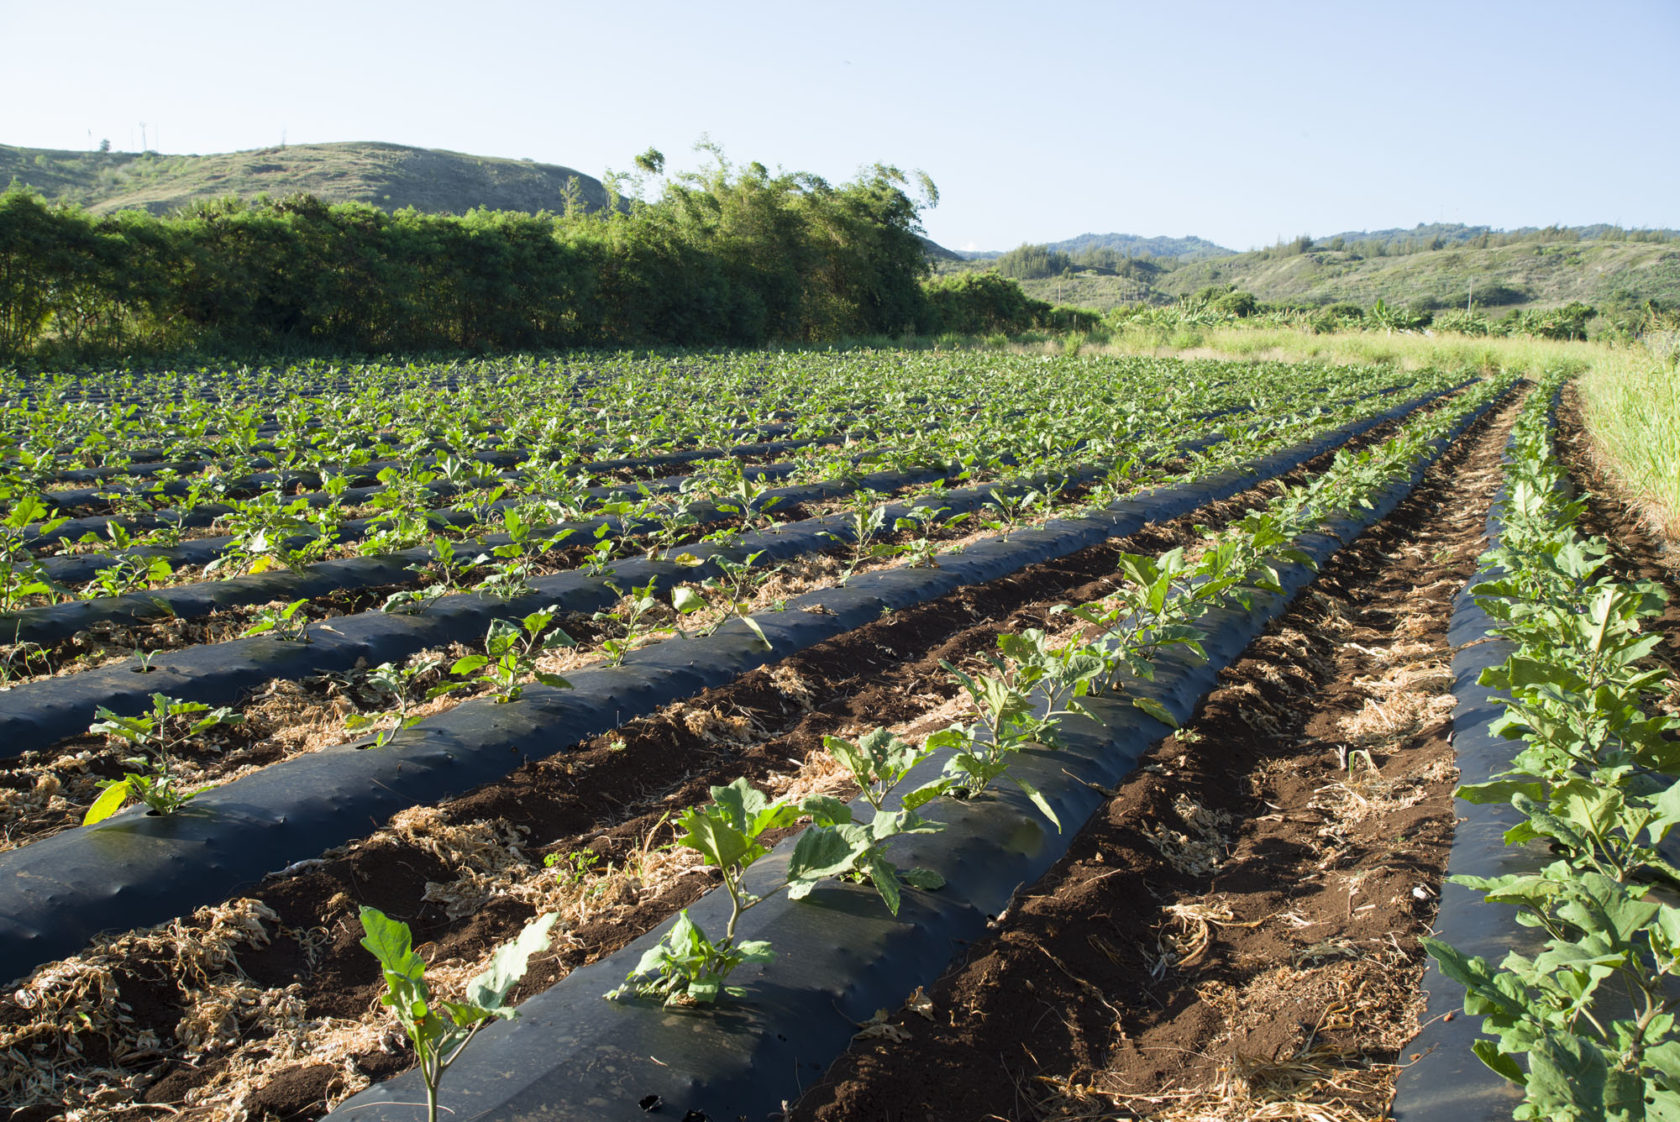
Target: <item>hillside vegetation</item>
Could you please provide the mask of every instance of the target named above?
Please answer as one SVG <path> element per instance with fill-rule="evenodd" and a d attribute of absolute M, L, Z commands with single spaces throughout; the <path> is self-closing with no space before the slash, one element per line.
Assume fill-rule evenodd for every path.
<path fill-rule="evenodd" d="M 1178 238 L 1162 236 L 1150 237 L 1118 233 L 1097 234 L 1087 233 L 1058 242 L 1050 243 L 1045 247 L 1052 252 L 1078 254 L 1093 250 L 1111 250 L 1123 256 L 1138 257 L 1171 258 L 1184 261 L 1233 256 L 1235 251 L 1195 236 Z M 954 255 L 973 260 L 991 260 L 1004 255 L 1002 251 L 972 251 Z"/>
<path fill-rule="evenodd" d="M 0 190 L 10 183 L 33 189 L 49 200 L 77 204 L 98 215 L 134 208 L 162 216 L 194 203 L 235 196 L 248 201 L 265 194 L 277 199 L 303 193 L 329 203 L 363 202 L 389 212 L 409 207 L 428 213 L 462 214 L 474 208 L 530 212 L 564 210 L 571 189 L 584 210 L 605 206 L 607 193 L 598 179 L 566 167 L 521 160 L 484 157 L 384 143 L 348 142 L 288 146 L 214 155 L 68 151 L 0 146 Z"/>
<path fill-rule="evenodd" d="M 1380 298 L 1389 304 L 1421 308 L 1463 307 L 1470 298 L 1482 307 L 1553 306 L 1578 301 L 1596 306 L 1653 299 L 1666 306 L 1680 303 L 1680 243 L 1594 240 L 1487 246 L 1461 245 L 1398 256 L 1366 256 L 1346 250 L 1310 249 L 1300 253 L 1273 255 L 1263 252 L 1188 264 L 1162 275 L 1156 287 L 1170 296 L 1189 295 L 1211 284 L 1233 284 L 1267 302 L 1325 304 L 1344 301 L 1370 305 Z"/>
<path fill-rule="evenodd" d="M 1104 311 L 1132 304 L 1170 304 L 1213 287 L 1245 291 L 1264 304 L 1315 306 L 1350 303 L 1368 307 L 1377 302 L 1425 311 L 1465 307 L 1472 298 L 1477 311 L 1498 315 L 1512 309 L 1554 308 L 1578 302 L 1603 310 L 1637 307 L 1649 301 L 1664 309 L 1680 308 L 1680 240 L 1649 240 L 1650 235 L 1613 232 L 1587 239 L 1572 230 L 1538 232 L 1508 244 L 1449 243 L 1439 248 L 1397 253 L 1362 252 L 1365 246 L 1332 249 L 1304 238 L 1286 246 L 1194 261 L 1145 257 L 1115 258 L 1111 250 L 1067 254 L 1046 246 L 1019 248 L 991 262 L 966 262 L 959 268 L 994 268 L 1016 279 L 1035 298 Z M 941 262 L 940 272 L 954 267 Z"/>

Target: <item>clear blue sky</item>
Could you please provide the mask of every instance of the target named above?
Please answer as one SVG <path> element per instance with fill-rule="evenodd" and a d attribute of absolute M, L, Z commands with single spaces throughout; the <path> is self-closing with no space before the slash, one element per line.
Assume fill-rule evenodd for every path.
<path fill-rule="evenodd" d="M 79 150 L 108 137 L 117 149 L 138 150 L 143 121 L 152 147 L 167 153 L 209 153 L 315 141 L 378 140 L 558 163 L 598 176 L 656 145 L 676 170 L 699 165 L 691 146 L 705 133 L 733 158 L 845 180 L 876 161 L 927 171 L 944 198 L 924 219 L 932 238 L 953 248 L 1004 248 L 1096 231 L 1201 236 L 1240 250 L 1296 235 L 1443 221 L 1511 226 L 1599 222 L 1680 228 L 1680 0 L 1408 3 L 1203 2 L 1095 3 L 884 2 L 766 3 L 377 2 L 294 0 L 278 4 L 0 0 L 6 60 L 0 143 Z"/>

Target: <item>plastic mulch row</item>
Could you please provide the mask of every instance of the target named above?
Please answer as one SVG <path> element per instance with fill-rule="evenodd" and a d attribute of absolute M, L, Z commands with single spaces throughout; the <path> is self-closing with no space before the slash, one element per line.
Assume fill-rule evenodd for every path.
<path fill-rule="evenodd" d="M 266 874 L 354 839 L 405 807 L 436 802 L 504 777 L 527 759 L 547 757 L 647 713 L 901 609 L 1123 536 L 1234 494 L 1337 446 L 1372 419 L 1254 463 L 1257 474 L 1230 472 L 1217 478 L 1156 489 L 1090 516 L 1060 520 L 943 557 L 939 568 L 899 568 L 858 575 L 844 588 L 825 589 L 792 599 L 787 610 L 756 616 L 772 646 L 767 651 L 738 621 L 707 637 L 663 642 L 632 653 L 621 667 L 573 671 L 570 690 L 534 686 L 514 705 L 472 700 L 420 724 L 377 750 L 366 740 L 284 760 L 204 793 L 181 811 L 163 818 L 134 810 L 0 853 L 0 961 L 10 975 L 76 951 L 98 932 L 153 925 L 255 882 Z M 391 631 L 367 636 L 349 655 L 375 662 L 389 657 L 404 616 L 382 616 Z M 282 667 L 246 660 L 254 676 L 271 677 Z M 0 733 L 15 742 L 21 728 Z"/>
<path fill-rule="evenodd" d="M 274 678 L 293 678 L 397 660 L 429 647 L 480 640 L 494 618 L 514 619 L 557 603 L 563 611 L 586 613 L 612 606 L 621 590 L 653 580 L 661 593 L 678 581 L 706 576 L 710 568 L 633 557 L 615 562 L 611 577 L 568 571 L 532 580 L 533 592 L 506 602 L 468 593 L 443 597 L 419 617 L 367 611 L 314 626 L 309 644 L 260 636 L 189 648 L 155 658 L 148 673 L 133 659 L 73 675 L 37 680 L 13 688 L 0 718 L 0 740 L 18 752 L 84 732 L 98 705 L 125 717 L 145 710 L 153 693 L 215 705 L 235 703 L 246 691 Z M 277 571 L 162 590 L 174 615 L 197 619 L 235 603 L 281 601 L 407 580 L 407 566 L 430 556 L 424 549 L 392 555 L 324 562 L 300 573 Z M 726 546 L 702 544 L 681 549 L 697 559 L 719 555 L 738 560 L 762 549 L 766 564 L 816 552 L 851 536 L 847 515 L 831 515 L 740 537 Z M 142 622 L 163 610 L 140 595 L 24 613 L 35 629 L 17 634 L 38 643 L 65 637 L 97 621 Z M 1375 417 L 1347 425 L 1321 438 L 1256 461 L 1219 477 L 1220 483 L 1245 482 L 1252 475 L 1276 474 L 1438 395 L 1427 395 Z M 995 487 L 983 486 L 942 492 L 937 501 L 947 509 L 975 509 L 989 497 Z M 839 494 L 854 485 L 832 482 L 773 492 L 806 501 L 819 494 Z M 857 486 L 890 486 L 904 477 L 896 473 L 865 477 Z M 909 511 L 912 502 L 889 505 L 888 519 Z"/>
<path fill-rule="evenodd" d="M 696 1122 L 768 1122 L 822 1074 L 877 1009 L 897 1007 L 916 986 L 933 983 L 964 944 L 982 936 L 1020 888 L 1044 874 L 1148 748 L 1170 730 L 1132 705 L 1125 695 L 1152 697 L 1185 723 L 1218 676 L 1314 576 L 1313 567 L 1296 564 L 1279 567 L 1283 595 L 1257 595 L 1249 609 L 1224 609 L 1205 616 L 1207 663 L 1196 664 L 1180 653 L 1161 658 L 1152 682 L 1125 681 L 1119 694 L 1085 700 L 1096 721 L 1071 717 L 1063 725 L 1064 749 L 1024 752 L 1011 771 L 1032 783 L 1053 807 L 1065 830 L 1059 833 L 1008 783 L 972 803 L 941 799 L 921 812 L 946 823 L 945 830 L 891 842 L 895 864 L 933 868 L 948 882 L 937 892 L 908 891 L 895 918 L 867 887 L 830 882 L 799 903 L 774 895 L 742 916 L 737 938 L 770 940 L 777 956 L 767 965 L 742 967 L 731 978 L 747 995 L 712 1008 L 669 1009 L 645 1000 L 603 1001 L 671 925 L 666 924 L 520 1004 L 518 1020 L 489 1026 L 446 1074 L 439 1099 L 455 1118 L 629 1121 L 656 1114 Z M 1303 550 L 1319 564 L 1401 501 L 1448 444 L 1486 410 L 1484 406 L 1431 446 L 1409 476 L 1381 492 L 1368 509 L 1299 540 Z M 423 1089 L 413 1072 L 370 1088 L 335 1108 L 365 1122 L 409 1122 L 422 1116 Z M 780 884 L 796 838 L 789 838 L 749 872 L 748 890 L 766 896 Z M 726 894 L 716 890 L 688 909 L 692 920 L 716 936 L 730 912 Z M 936 774 L 944 762 L 936 756 L 906 781 L 905 790 Z"/>
<path fill-rule="evenodd" d="M 1427 1002 L 1419 1034 L 1402 1049 L 1403 1063 L 1390 1113 L 1400 1122 L 1507 1122 L 1523 1097 L 1521 1090 L 1492 1071 L 1470 1049 L 1480 1035 L 1480 1018 L 1463 1013 L 1465 991 L 1430 959 L 1422 983 Z M 1502 692 L 1476 683 L 1482 670 L 1502 664 L 1515 648 L 1509 641 L 1491 637 L 1497 626 L 1475 602 L 1469 589 L 1494 575 L 1478 572 L 1456 596 L 1447 639 L 1454 653 L 1451 666 L 1455 699 L 1452 740 L 1462 785 L 1486 782 L 1507 768 L 1517 750 L 1517 743 L 1492 733 L 1491 725 L 1505 710 L 1498 700 Z M 1456 821 L 1447 874 L 1486 877 L 1535 873 L 1548 861 L 1545 845 L 1507 846 L 1502 834 L 1526 817 L 1509 804 L 1472 804 L 1454 799 Z M 1433 934 L 1461 951 L 1497 962 L 1512 950 L 1534 954 L 1544 941 L 1535 930 L 1517 926 L 1510 906 L 1487 902 L 1478 891 L 1445 880 Z M 1500 542 L 1509 483 L 1502 484 L 1488 513 L 1486 536 L 1489 549 Z M 1509 443 L 1503 460 L 1509 466 L 1512 456 Z"/>

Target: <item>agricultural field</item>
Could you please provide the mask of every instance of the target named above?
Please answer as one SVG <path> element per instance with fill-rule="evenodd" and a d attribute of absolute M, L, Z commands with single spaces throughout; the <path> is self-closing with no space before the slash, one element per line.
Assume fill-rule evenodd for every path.
<path fill-rule="evenodd" d="M 1492 369 L 928 350 L 303 365 L 0 377 L 0 1102 L 13 1122 L 53 1119 L 572 1118 L 800 1119 L 1457 1118 L 1468 1100 L 1542 1117 L 1680 1117 L 1674 1002 L 1678 696 L 1665 669 L 1680 652 L 1670 559 L 1596 475 L 1573 382 Z M 1501 962 L 1514 908 L 1485 947 L 1461 922 L 1479 893 L 1520 904 L 1545 939 Z M 1507 828 L 1530 864 L 1499 865 Z M 1484 774 L 1463 761 L 1472 741 L 1493 754 Z"/>

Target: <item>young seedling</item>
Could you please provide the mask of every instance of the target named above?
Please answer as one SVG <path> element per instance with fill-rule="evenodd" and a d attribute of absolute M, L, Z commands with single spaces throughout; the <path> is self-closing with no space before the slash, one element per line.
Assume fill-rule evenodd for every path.
<path fill-rule="evenodd" d="M 459 679 L 474 675 L 495 687 L 497 703 L 511 702 L 521 698 L 527 678 L 554 688 L 570 688 L 570 682 L 559 675 L 538 670 L 535 662 L 540 654 L 557 648 L 575 646 L 575 640 L 558 626 L 544 638 L 543 634 L 559 610 L 557 605 L 531 613 L 518 622 L 500 619 L 492 621 L 486 636 L 486 653 L 463 656 L 450 667 L 450 675 Z M 428 695 L 435 697 L 463 688 L 468 682 L 458 681 L 436 686 Z"/>
<path fill-rule="evenodd" d="M 719 870 L 732 907 L 724 935 L 714 943 L 693 921 L 685 908 L 663 940 L 647 951 L 621 986 L 605 995 L 613 1000 L 631 996 L 661 997 L 667 1005 L 714 1003 L 721 995 L 742 996 L 745 989 L 726 985 L 727 976 L 743 963 L 768 961 L 774 956 L 767 941 L 735 941 L 740 915 L 763 900 L 748 893 L 742 883 L 747 869 L 770 851 L 760 840 L 767 831 L 792 825 L 800 816 L 800 808 L 781 800 L 772 801 L 742 778 L 727 786 L 711 788 L 712 804 L 687 810 L 676 822 L 681 832 L 677 843 L 701 853 L 707 864 Z"/>
<path fill-rule="evenodd" d="M 717 510 L 738 515 L 748 530 L 768 528 L 775 525 L 775 521 L 766 513 L 780 502 L 780 496 L 765 496 L 771 488 L 762 475 L 756 480 L 746 478 L 745 473 L 736 476 L 726 494 L 717 504 Z"/>
<path fill-rule="evenodd" d="M 511 558 L 494 561 L 487 566 L 485 576 L 474 590 L 481 594 L 503 600 L 511 600 L 535 591 L 531 581 L 532 565 L 524 560 Z"/>
<path fill-rule="evenodd" d="M 839 581 L 843 586 L 865 561 L 879 555 L 880 548 L 874 540 L 884 529 L 887 505 L 879 501 L 884 496 L 872 490 L 864 489 L 853 493 L 847 507 L 846 528 L 850 531 L 849 540 L 852 547 L 852 556 Z M 824 536 L 840 543 L 846 543 L 849 537 L 827 532 Z"/>
<path fill-rule="evenodd" d="M 92 825 L 114 814 L 131 798 L 144 803 L 151 811 L 163 815 L 172 814 L 208 786 L 184 791 L 171 770 L 172 750 L 216 726 L 240 723 L 244 718 L 225 707 L 213 709 L 202 703 L 180 701 L 154 692 L 151 711 L 132 717 L 120 717 L 104 706 L 95 711 L 100 720 L 90 726 L 89 733 L 105 735 L 127 743 L 139 753 L 124 759 L 124 764 L 140 770 L 127 772 L 120 779 L 100 781 L 102 792 L 84 815 L 83 825 Z"/>
<path fill-rule="evenodd" d="M 892 552 L 905 558 L 908 567 L 937 567 L 937 545 L 931 536 L 940 524 L 938 516 L 944 512 L 944 508 L 936 509 L 923 506 L 915 506 L 906 515 L 895 519 L 894 531 L 911 534 L 909 539 L 890 547 Z"/>
<path fill-rule="evenodd" d="M 362 731 L 395 717 L 395 724 L 380 728 L 372 746 L 376 748 L 385 746 L 399 733 L 417 724 L 422 718 L 409 712 L 411 707 L 410 692 L 416 680 L 441 665 L 441 660 L 431 659 L 412 666 L 397 667 L 393 662 L 386 662 L 366 673 L 366 683 L 381 695 L 395 702 L 395 708 L 376 712 L 350 714 L 346 719 L 346 729 L 353 732 Z"/>
<path fill-rule="evenodd" d="M 918 750 L 885 729 L 876 729 L 855 743 L 836 737 L 824 736 L 825 748 L 850 770 L 873 814 L 860 822 L 850 805 L 830 796 L 814 795 L 801 802 L 801 810 L 812 817 L 812 824 L 802 833 L 789 862 L 788 889 L 790 898 L 802 899 L 823 879 L 835 877 L 871 881 L 894 916 L 899 910 L 903 883 L 931 891 L 944 885 L 942 875 L 924 868 L 900 869 L 884 856 L 883 844 L 895 835 L 935 833 L 943 824 L 921 818 L 916 810 L 947 792 L 951 781 L 941 777 L 903 796 L 899 811 L 885 811 L 882 805 L 889 794 L 930 751 L 926 746 Z"/>
<path fill-rule="evenodd" d="M 644 586 L 633 586 L 630 593 L 621 595 L 620 603 L 611 611 L 597 611 L 592 616 L 593 622 L 618 624 L 624 634 L 601 639 L 600 646 L 609 666 L 621 666 L 626 655 L 646 641 L 654 629 L 648 617 L 659 608 L 660 603 L 653 591 L 655 580 L 651 578 Z M 697 606 L 690 604 L 687 611 L 697 610 Z M 616 592 L 620 590 L 614 585 L 608 584 Z"/>
<path fill-rule="evenodd" d="M 415 589 L 406 589 L 390 594 L 381 605 L 380 610 L 387 613 L 411 615 L 420 615 L 433 603 L 450 592 L 449 586 L 439 583 L 434 583 Z"/>
<path fill-rule="evenodd" d="M 613 528 L 610 523 L 603 522 L 594 533 L 596 543 L 584 557 L 582 567 L 588 575 L 596 577 L 610 577 L 614 571 L 611 564 L 617 549 Z"/>
<path fill-rule="evenodd" d="M 408 570 L 433 585 L 439 585 L 451 592 L 465 591 L 468 586 L 469 575 L 489 558 L 482 554 L 470 557 L 458 549 L 454 541 L 443 537 L 437 537 L 432 541 L 432 558 L 425 562 L 409 566 Z"/>
<path fill-rule="evenodd" d="M 128 554 L 118 558 L 114 563 L 96 571 L 94 579 L 85 586 L 81 593 L 82 598 L 115 597 L 154 586 L 168 580 L 174 570 L 163 556 L 148 557 L 138 554 Z"/>
<path fill-rule="evenodd" d="M 1027 515 L 1039 493 L 1034 490 L 1013 493 L 991 489 L 989 499 L 984 505 L 984 509 L 991 512 L 991 516 L 986 518 L 983 523 L 987 528 L 1001 533 L 1002 540 L 1007 541 L 1010 535 Z"/>
<path fill-rule="evenodd" d="M 487 968 L 467 983 L 463 1001 L 434 1000 L 425 976 L 425 963 L 413 949 L 411 932 L 406 924 L 389 918 L 377 909 L 365 905 L 359 909 L 365 936 L 360 943 L 379 960 L 386 988 L 379 1001 L 393 1011 L 413 1045 L 426 1094 L 428 1122 L 437 1122 L 439 1085 L 444 1074 L 481 1028 L 494 1019 L 513 1020 L 518 1012 L 506 1004 L 508 994 L 526 974 L 531 956 L 549 947 L 549 931 L 558 917 L 554 914 L 543 915 L 530 922 L 515 939 L 495 950 Z"/>
<path fill-rule="evenodd" d="M 307 633 L 311 620 L 300 610 L 308 601 L 306 597 L 281 607 L 265 608 L 258 613 L 253 624 L 241 633 L 241 637 L 252 637 L 273 632 L 275 637 L 284 641 L 310 642 Z"/>
<path fill-rule="evenodd" d="M 712 595 L 713 603 L 720 603 L 754 633 L 765 647 L 771 646 L 761 627 L 750 613 L 754 588 L 768 579 L 779 567 L 767 569 L 755 569 L 754 564 L 764 551 L 755 551 L 739 562 L 723 555 L 715 555 L 712 560 L 722 573 L 702 580 L 701 588 Z"/>

